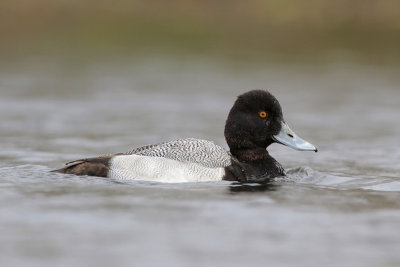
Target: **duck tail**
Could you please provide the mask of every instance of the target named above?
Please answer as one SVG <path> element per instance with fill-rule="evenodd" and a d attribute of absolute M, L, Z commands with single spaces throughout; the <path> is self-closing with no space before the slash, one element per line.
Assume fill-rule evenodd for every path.
<path fill-rule="evenodd" d="M 103 177 L 108 177 L 109 170 L 110 170 L 109 166 L 109 162 L 112 156 L 101 156 L 103 157 L 90 158 L 78 160 L 66 163 L 67 166 L 63 168 L 50 171 L 53 173 L 59 173 L 79 175 L 81 176 L 83 175 Z"/>

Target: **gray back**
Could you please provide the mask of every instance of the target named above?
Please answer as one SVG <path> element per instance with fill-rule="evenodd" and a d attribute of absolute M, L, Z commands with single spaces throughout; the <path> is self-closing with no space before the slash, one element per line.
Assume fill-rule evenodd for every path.
<path fill-rule="evenodd" d="M 191 138 L 183 139 L 151 145 L 136 148 L 124 154 L 130 155 L 134 154 L 139 155 L 155 157 L 162 157 L 179 161 L 185 162 L 198 163 L 206 167 L 214 168 L 217 167 L 225 167 L 231 165 L 231 155 L 226 150 L 210 141 Z"/>

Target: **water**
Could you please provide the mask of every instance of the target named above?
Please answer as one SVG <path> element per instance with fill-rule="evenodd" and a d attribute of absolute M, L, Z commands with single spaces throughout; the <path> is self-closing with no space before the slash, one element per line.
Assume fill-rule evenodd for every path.
<path fill-rule="evenodd" d="M 400 107 L 399 74 L 397 70 L 352 65 L 308 66 L 252 66 L 240 69 L 202 62 L 154 60 L 140 63 L 98 64 L 79 66 L 62 66 L 49 62 L 37 68 L 34 61 L 4 69 L 0 73 L 0 266 L 149 266 L 399 266 L 400 228 L 400 167 L 399 163 Z M 208 139 L 226 147 L 223 135 L 224 121 L 236 95 L 253 88 L 268 88 L 281 102 L 286 120 L 294 131 L 319 147 L 319 153 L 300 152 L 278 145 L 272 145 L 269 151 L 288 171 L 288 177 L 273 180 L 269 185 L 242 185 L 226 182 L 206 183 L 166 184 L 81 177 L 48 173 L 68 161 L 84 157 L 127 151 L 136 146 L 187 137 Z"/>

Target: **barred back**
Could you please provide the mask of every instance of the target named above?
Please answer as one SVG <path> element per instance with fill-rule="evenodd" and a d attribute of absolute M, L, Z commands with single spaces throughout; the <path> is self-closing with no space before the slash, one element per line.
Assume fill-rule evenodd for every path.
<path fill-rule="evenodd" d="M 210 141 L 192 138 L 186 138 L 188 139 L 183 139 L 151 145 L 136 148 L 124 154 L 127 155 L 139 155 L 155 157 L 161 157 L 175 160 L 185 162 L 198 163 L 206 167 L 214 168 L 217 167 L 225 167 L 231 165 L 231 154 L 221 147 Z"/>

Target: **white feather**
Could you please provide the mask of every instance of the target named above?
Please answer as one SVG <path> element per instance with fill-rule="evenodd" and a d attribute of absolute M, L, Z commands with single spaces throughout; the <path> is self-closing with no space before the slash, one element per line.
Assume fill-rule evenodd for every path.
<path fill-rule="evenodd" d="M 169 182 L 173 183 L 186 182 L 213 181 L 221 181 L 225 173 L 224 167 L 207 167 L 199 163 L 185 162 L 175 160 L 161 157 L 157 157 L 137 155 L 120 155 L 113 157 L 110 161 L 110 169 L 108 177 L 118 179 L 140 180 L 164 182 Z"/>

